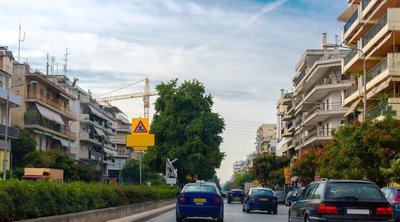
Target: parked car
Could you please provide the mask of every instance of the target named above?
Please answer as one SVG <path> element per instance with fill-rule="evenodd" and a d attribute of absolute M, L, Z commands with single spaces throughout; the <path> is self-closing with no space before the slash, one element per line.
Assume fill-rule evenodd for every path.
<path fill-rule="evenodd" d="M 176 221 L 180 222 L 184 219 L 190 217 L 209 217 L 216 218 L 218 222 L 223 222 L 224 218 L 224 207 L 223 200 L 215 183 L 211 182 L 198 181 L 195 183 L 190 183 L 186 184 L 177 197 L 176 208 Z"/>
<path fill-rule="evenodd" d="M 273 191 L 278 200 L 278 204 L 280 203 L 284 204 L 285 202 L 285 192 L 283 191 L 277 190 L 275 190 Z"/>
<path fill-rule="evenodd" d="M 295 222 L 330 221 L 340 221 L 344 222 L 357 221 L 393 221 L 392 216 L 392 208 L 379 188 L 375 183 L 367 181 L 349 180 L 323 180 L 313 182 L 307 186 L 298 198 L 291 196 L 293 202 L 288 213 L 289 221 Z"/>
<path fill-rule="evenodd" d="M 233 189 L 228 193 L 227 202 L 230 203 L 233 201 L 240 201 L 238 202 L 243 203 L 244 193 L 244 191 L 240 189 Z"/>
<path fill-rule="evenodd" d="M 278 200 L 274 193 L 272 189 L 266 188 L 260 188 L 256 187 L 258 188 L 250 188 L 250 190 L 246 194 L 244 198 L 242 210 L 245 212 L 249 213 L 253 210 L 259 210 L 266 211 L 269 213 L 277 214 L 278 206 Z"/>
<path fill-rule="evenodd" d="M 391 205 L 392 207 L 393 214 L 393 218 L 396 222 L 400 222 L 400 208 L 399 199 L 400 187 L 385 187 L 381 189 L 386 198 Z"/>
<path fill-rule="evenodd" d="M 221 191 L 221 195 L 223 198 L 227 198 L 228 192 L 230 191 L 224 190 Z"/>

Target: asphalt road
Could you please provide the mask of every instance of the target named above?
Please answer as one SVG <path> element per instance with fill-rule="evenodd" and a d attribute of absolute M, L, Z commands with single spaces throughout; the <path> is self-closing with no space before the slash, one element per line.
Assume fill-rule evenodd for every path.
<path fill-rule="evenodd" d="M 262 211 L 253 211 L 249 214 L 242 211 L 242 204 L 238 203 L 227 204 L 225 199 L 224 221 L 229 222 L 269 222 L 267 221 L 276 222 L 284 222 L 288 221 L 288 207 L 280 204 L 278 207 L 278 215 L 268 214 Z M 175 213 L 175 209 L 170 211 L 148 221 L 151 222 L 176 222 Z M 197 219 L 189 219 L 183 220 L 186 222 L 202 222 L 215 221 L 217 220 L 196 218 Z"/>

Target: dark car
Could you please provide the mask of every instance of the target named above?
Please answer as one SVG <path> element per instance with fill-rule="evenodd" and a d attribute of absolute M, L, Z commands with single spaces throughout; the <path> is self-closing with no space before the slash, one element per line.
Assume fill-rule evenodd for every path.
<path fill-rule="evenodd" d="M 221 191 L 221 195 L 223 198 L 227 198 L 228 192 L 230 191 L 224 190 Z"/>
<path fill-rule="evenodd" d="M 285 198 L 286 196 L 284 191 L 276 190 L 273 191 L 278 200 L 278 203 L 280 203 L 284 204 L 285 202 Z"/>
<path fill-rule="evenodd" d="M 180 222 L 184 219 L 190 217 L 209 217 L 216 218 L 218 222 L 223 222 L 224 216 L 224 207 L 223 200 L 221 196 L 215 183 L 211 182 L 198 181 L 200 182 L 186 184 L 180 193 L 178 194 L 176 206 L 176 221 Z"/>
<path fill-rule="evenodd" d="M 292 196 L 293 203 L 289 210 L 289 221 L 293 222 L 334 221 L 348 222 L 353 221 L 393 221 L 392 216 L 392 208 L 379 188 L 375 183 L 367 181 L 349 180 L 323 180 L 310 183 L 297 199 Z"/>
<path fill-rule="evenodd" d="M 393 219 L 397 222 L 399 222 L 400 220 L 400 208 L 399 199 L 400 187 L 385 187 L 381 189 L 387 200 L 388 200 L 392 207 L 393 215 Z"/>
<path fill-rule="evenodd" d="M 227 202 L 230 203 L 234 201 L 237 201 L 241 203 L 243 203 L 244 193 L 244 191 L 240 189 L 233 189 L 228 193 Z"/>
<path fill-rule="evenodd" d="M 274 194 L 273 190 L 268 188 L 250 188 L 250 189 L 246 195 L 245 195 L 242 208 L 244 213 L 245 212 L 249 213 L 253 210 L 258 210 L 267 211 L 268 213 L 272 212 L 273 214 L 277 214 L 278 206 L 278 202 L 277 198 Z"/>

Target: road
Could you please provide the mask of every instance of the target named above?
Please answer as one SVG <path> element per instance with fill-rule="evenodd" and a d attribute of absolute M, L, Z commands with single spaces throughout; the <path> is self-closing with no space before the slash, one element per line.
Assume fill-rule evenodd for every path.
<path fill-rule="evenodd" d="M 288 207 L 280 204 L 278 207 L 278 215 L 268 214 L 262 211 L 253 211 L 249 214 L 242 212 L 242 204 L 238 203 L 227 204 L 225 199 L 224 221 L 229 222 L 262 222 L 270 221 L 273 222 L 284 222 L 288 221 Z M 175 215 L 175 209 L 170 211 L 148 221 L 150 222 L 176 222 Z M 188 219 L 184 222 L 200 222 L 217 221 L 211 219 Z"/>

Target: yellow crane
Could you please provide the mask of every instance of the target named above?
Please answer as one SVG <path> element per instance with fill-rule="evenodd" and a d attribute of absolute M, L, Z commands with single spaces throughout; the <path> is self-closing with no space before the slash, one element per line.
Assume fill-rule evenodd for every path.
<path fill-rule="evenodd" d="M 148 78 L 144 78 L 146 79 L 134 83 L 127 86 L 129 86 L 135 84 L 139 82 L 145 81 L 145 83 L 144 92 L 138 93 L 134 93 L 119 95 L 110 96 L 104 97 L 102 96 L 96 99 L 99 102 L 108 103 L 108 104 L 112 101 L 122 100 L 126 99 L 137 98 L 143 97 L 144 107 L 144 118 L 149 118 L 150 97 L 151 96 L 155 96 L 159 94 L 151 92 L 150 91 L 150 81 Z M 115 90 L 111 92 L 114 92 L 118 90 Z M 127 88 L 125 87 L 124 87 L 122 88 Z"/>

